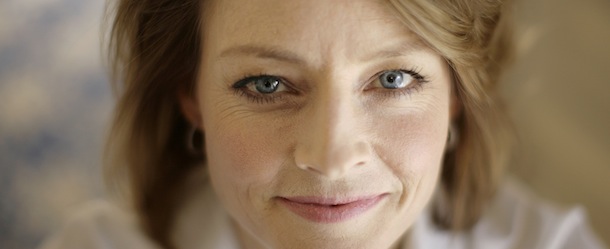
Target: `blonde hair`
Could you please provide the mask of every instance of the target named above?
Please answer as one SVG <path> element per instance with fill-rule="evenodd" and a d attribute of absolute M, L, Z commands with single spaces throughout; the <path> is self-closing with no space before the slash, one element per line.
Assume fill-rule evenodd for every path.
<path fill-rule="evenodd" d="M 204 5 L 201 0 L 118 0 L 117 5 L 111 5 L 114 15 L 108 47 L 115 92 L 118 97 L 112 128 L 107 145 L 107 182 L 126 192 L 145 232 L 163 247 L 172 248 L 169 235 L 176 210 L 183 198 L 184 179 L 196 169 L 204 166 L 205 155 L 189 153 L 186 147 L 190 126 L 181 113 L 177 97 L 181 91 L 187 92 L 195 87 L 201 52 L 201 24 Z M 461 111 L 455 122 L 461 138 L 456 149 L 446 153 L 441 176 L 442 190 L 437 199 L 434 214 L 436 224 L 443 228 L 455 231 L 471 227 L 477 220 L 498 185 L 506 155 L 507 135 L 505 127 L 506 121 L 496 87 L 501 72 L 510 54 L 510 27 L 507 17 L 509 7 L 506 0 L 387 0 L 401 21 L 444 58 L 453 70 L 456 93 L 461 103 Z"/>
<path fill-rule="evenodd" d="M 442 228 L 457 230 L 469 228 L 477 221 L 487 201 L 495 192 L 501 177 L 508 154 L 508 148 L 511 141 L 508 123 L 500 97 L 496 88 L 502 71 L 511 58 L 512 51 L 511 42 L 512 36 L 510 18 L 510 1 L 500 0 L 454 0 L 450 1 L 428 0 L 389 0 L 395 11 L 399 13 L 400 18 L 413 32 L 417 34 L 431 47 L 444 57 L 453 70 L 456 93 L 461 103 L 461 114 L 455 121 L 460 133 L 460 142 L 455 150 L 446 153 L 441 177 L 442 191 L 435 203 L 434 216 L 435 223 Z"/>

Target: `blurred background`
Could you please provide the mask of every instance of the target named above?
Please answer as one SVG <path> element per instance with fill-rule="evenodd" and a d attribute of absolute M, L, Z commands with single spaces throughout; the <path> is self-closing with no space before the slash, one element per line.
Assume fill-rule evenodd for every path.
<path fill-rule="evenodd" d="M 100 57 L 100 25 L 104 4 L 102 0 L 0 0 L 0 248 L 5 249 L 35 248 L 50 231 L 57 230 L 62 221 L 86 200 L 101 196 L 103 188 L 100 173 L 103 139 L 112 107 L 112 98 Z"/>
<path fill-rule="evenodd" d="M 113 103 L 100 55 L 100 28 L 104 6 L 103 1 L 61 0 L 1 0 L 0 5 L 0 248 L 35 248 L 44 237 L 61 226 L 63 220 L 88 199 L 104 197 L 101 176 L 101 153 Z M 526 0 L 516 5 L 517 41 L 520 49 L 515 65 L 506 76 L 502 89 L 519 135 L 520 141 L 510 171 L 521 181 L 542 197 L 564 206 L 582 205 L 587 209 L 592 226 L 606 244 L 610 244 L 610 172 L 610 0 Z"/>

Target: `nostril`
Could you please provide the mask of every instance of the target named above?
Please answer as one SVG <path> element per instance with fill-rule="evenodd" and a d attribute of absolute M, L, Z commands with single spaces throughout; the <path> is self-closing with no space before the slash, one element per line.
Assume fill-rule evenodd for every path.
<path fill-rule="evenodd" d="M 356 162 L 355 166 L 362 166 L 366 164 L 366 162 L 365 161 L 361 161 L 357 163 Z"/>
<path fill-rule="evenodd" d="M 317 174 L 323 175 L 332 178 L 338 178 L 343 176 L 356 167 L 360 168 L 369 163 L 372 155 L 372 150 L 371 145 L 362 140 L 356 141 L 352 138 L 350 142 L 342 144 L 341 146 L 327 147 L 321 147 L 327 149 L 322 149 L 318 147 L 314 150 L 305 150 L 305 147 L 297 147 L 294 153 L 296 166 L 302 170 Z"/>
<path fill-rule="evenodd" d="M 302 170 L 332 178 L 342 177 L 353 169 L 360 168 L 368 164 L 372 157 L 373 152 L 371 144 L 363 137 L 342 131 L 337 133 L 328 133 L 327 136 L 308 136 L 301 139 L 294 148 L 294 159 L 297 167 Z"/>
<path fill-rule="evenodd" d="M 311 171 L 316 173 L 323 174 L 324 172 L 318 169 L 320 167 L 306 166 L 303 168 L 308 171 Z"/>

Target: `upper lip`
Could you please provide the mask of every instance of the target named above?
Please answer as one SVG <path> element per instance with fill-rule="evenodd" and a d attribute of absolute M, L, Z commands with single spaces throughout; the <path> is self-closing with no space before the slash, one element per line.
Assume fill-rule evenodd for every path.
<path fill-rule="evenodd" d="M 343 197 L 338 197 L 316 196 L 300 196 L 282 197 L 278 197 L 292 202 L 303 204 L 324 205 L 342 205 L 356 202 L 365 200 L 374 199 L 385 194 L 376 194 L 374 195 L 353 196 Z"/>

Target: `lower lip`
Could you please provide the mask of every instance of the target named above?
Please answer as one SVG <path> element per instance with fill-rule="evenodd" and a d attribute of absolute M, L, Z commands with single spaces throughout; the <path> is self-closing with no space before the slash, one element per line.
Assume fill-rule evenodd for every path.
<path fill-rule="evenodd" d="M 311 203 L 298 202 L 283 198 L 279 198 L 277 199 L 279 203 L 285 206 L 294 213 L 308 220 L 319 223 L 336 223 L 348 220 L 364 213 L 378 204 L 386 195 L 385 194 L 368 198 L 364 198 L 344 204 L 336 205 L 326 205 Z"/>

